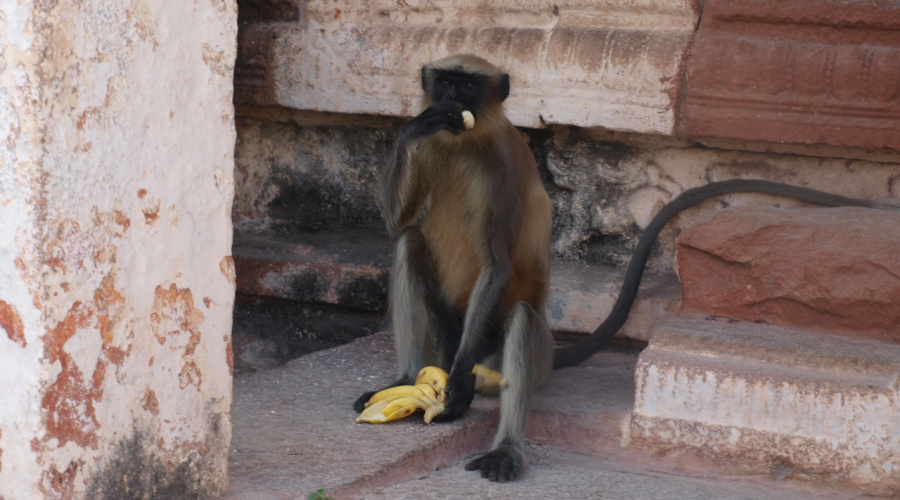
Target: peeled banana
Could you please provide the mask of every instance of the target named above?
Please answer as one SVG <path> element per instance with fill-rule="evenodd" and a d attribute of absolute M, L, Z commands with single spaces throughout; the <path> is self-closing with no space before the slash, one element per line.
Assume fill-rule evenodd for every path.
<path fill-rule="evenodd" d="M 470 129 L 474 128 L 475 124 L 475 120 L 474 116 L 472 112 L 465 109 L 462 113 L 463 122 L 466 129 Z"/>
<path fill-rule="evenodd" d="M 406 385 L 391 387 L 375 393 L 365 405 L 365 409 L 355 420 L 359 423 L 383 423 L 407 417 L 419 410 L 424 410 L 424 423 L 430 423 L 434 417 L 443 412 L 448 396 L 444 390 L 448 384 L 449 374 L 438 366 L 425 366 L 418 374 L 414 385 Z M 498 372 L 477 363 L 471 372 L 477 376 L 479 390 L 495 394 L 509 382 Z"/>
<path fill-rule="evenodd" d="M 357 417 L 356 422 L 377 423 L 382 423 L 404 418 L 421 409 L 425 412 L 424 421 L 429 424 L 434 417 L 443 412 L 447 397 L 447 393 L 443 390 L 446 386 L 449 378 L 448 373 L 439 367 L 429 366 L 422 369 L 417 376 L 416 385 L 407 385 L 388 388 L 378 392 L 372 396 L 366 404 L 365 410 Z"/>

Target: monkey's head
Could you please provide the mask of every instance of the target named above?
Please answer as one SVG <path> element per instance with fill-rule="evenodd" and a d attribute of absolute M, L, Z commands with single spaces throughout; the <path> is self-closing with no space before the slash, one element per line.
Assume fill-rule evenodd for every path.
<path fill-rule="evenodd" d="M 422 86 L 425 93 L 425 107 L 437 104 L 455 104 L 461 110 L 469 110 L 475 115 L 476 123 L 486 113 L 494 110 L 501 111 L 500 104 L 508 97 L 510 88 L 509 75 L 480 57 L 466 54 L 450 56 L 431 63 L 422 67 Z"/>

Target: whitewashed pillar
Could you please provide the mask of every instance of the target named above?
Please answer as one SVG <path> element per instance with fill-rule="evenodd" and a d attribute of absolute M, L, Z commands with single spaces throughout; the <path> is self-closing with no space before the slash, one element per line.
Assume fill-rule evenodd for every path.
<path fill-rule="evenodd" d="M 231 433 L 231 314 L 234 292 L 233 264 L 230 256 L 234 140 L 232 84 L 236 44 L 236 6 L 234 0 L 0 1 L 0 498 L 6 500 L 44 498 L 122 498 L 127 490 L 129 497 L 174 498 L 227 493 L 227 454 Z"/>

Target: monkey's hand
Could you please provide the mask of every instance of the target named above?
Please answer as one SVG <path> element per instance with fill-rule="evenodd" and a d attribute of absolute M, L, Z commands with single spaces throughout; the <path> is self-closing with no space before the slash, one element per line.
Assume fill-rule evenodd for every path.
<path fill-rule="evenodd" d="M 460 373 L 456 370 L 452 370 L 450 376 L 449 382 L 445 390 L 449 394 L 449 398 L 445 406 L 444 411 L 435 417 L 432 422 L 446 422 L 455 420 L 461 417 L 470 406 L 474 398 L 475 376 L 468 372 L 464 372 Z"/>
<path fill-rule="evenodd" d="M 446 103 L 431 106 L 405 125 L 402 133 L 413 139 L 421 139 L 432 135 L 440 131 L 445 130 L 457 135 L 466 130 L 462 114 L 462 110 L 459 105 Z"/>

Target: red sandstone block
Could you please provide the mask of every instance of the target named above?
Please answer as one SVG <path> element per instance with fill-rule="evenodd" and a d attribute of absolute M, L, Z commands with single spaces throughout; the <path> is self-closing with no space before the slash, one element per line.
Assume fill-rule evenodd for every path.
<path fill-rule="evenodd" d="M 759 321 L 884 340 L 900 343 L 900 212 L 858 208 L 743 208 L 723 211 L 706 221 L 690 226 L 677 240 L 677 267 L 682 284 L 682 310 L 748 321 Z"/>
<path fill-rule="evenodd" d="M 839 0 L 707 0 L 687 66 L 687 86 L 680 133 L 690 137 L 703 137 L 900 150 L 900 11 L 893 2 L 847 2 Z"/>

